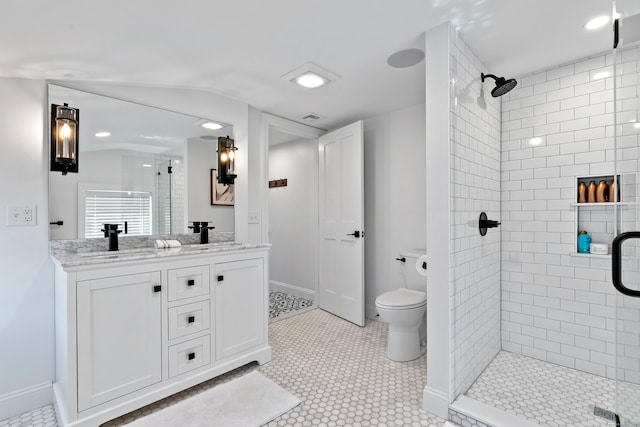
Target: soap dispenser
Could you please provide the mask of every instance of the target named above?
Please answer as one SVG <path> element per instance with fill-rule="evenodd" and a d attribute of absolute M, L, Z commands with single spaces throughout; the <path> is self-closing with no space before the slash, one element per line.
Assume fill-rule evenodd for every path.
<path fill-rule="evenodd" d="M 578 232 L 577 245 L 578 253 L 589 253 L 590 251 L 591 237 L 585 230 L 582 230 Z"/>

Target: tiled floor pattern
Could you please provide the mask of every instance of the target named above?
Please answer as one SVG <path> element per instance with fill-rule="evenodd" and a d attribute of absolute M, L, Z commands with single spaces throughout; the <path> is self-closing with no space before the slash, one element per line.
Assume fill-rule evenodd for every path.
<path fill-rule="evenodd" d="M 297 311 L 311 308 L 313 305 L 313 300 L 298 297 L 284 292 L 269 290 L 269 319 L 273 320 L 277 318 L 282 318 Z"/>
<path fill-rule="evenodd" d="M 579 426 L 583 427 L 600 426 L 612 426 L 612 423 L 602 418 L 594 416 L 592 406 L 596 405 L 609 410 L 615 410 L 615 382 L 609 379 L 520 355 L 501 351 L 467 392 L 467 396 L 507 412 L 522 416 L 532 421 L 545 426 Z"/>
<path fill-rule="evenodd" d="M 444 420 L 426 412 L 422 409 L 422 394 L 426 379 L 426 356 L 413 361 L 401 363 L 390 361 L 385 355 L 387 324 L 368 320 L 366 327 L 361 328 L 318 309 L 314 310 L 270 324 L 270 340 L 273 350 L 273 358 L 271 362 L 262 366 L 252 364 L 238 369 L 107 423 L 105 427 L 119 426 L 196 394 L 202 391 L 256 369 L 301 399 L 302 403 L 292 410 L 269 423 L 268 426 L 404 426 L 443 426 Z M 47 419 L 48 424 L 30 424 L 31 414 L 40 411 L 53 411 L 51 406 L 1 422 L 0 427 L 39 426 L 55 427 L 55 417 Z"/>
<path fill-rule="evenodd" d="M 0 421 L 0 427 L 57 427 L 56 415 L 52 405 L 50 405 L 25 413 L 12 418 Z"/>

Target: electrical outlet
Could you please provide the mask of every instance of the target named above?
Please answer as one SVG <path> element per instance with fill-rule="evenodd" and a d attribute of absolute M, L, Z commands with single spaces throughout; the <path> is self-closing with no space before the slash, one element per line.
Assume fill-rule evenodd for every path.
<path fill-rule="evenodd" d="M 251 224 L 259 224 L 259 213 L 255 212 L 249 212 L 248 217 L 248 223 Z"/>
<path fill-rule="evenodd" d="M 7 206 L 7 215 L 6 222 L 8 226 L 31 226 L 36 225 L 36 205 L 28 205 L 24 206 Z"/>

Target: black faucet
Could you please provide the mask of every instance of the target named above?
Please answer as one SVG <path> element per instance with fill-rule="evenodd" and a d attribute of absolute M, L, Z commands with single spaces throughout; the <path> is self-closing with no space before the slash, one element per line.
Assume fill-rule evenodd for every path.
<path fill-rule="evenodd" d="M 108 251 L 118 251 L 118 235 L 123 231 L 118 229 L 119 224 L 104 224 L 104 228 L 100 230 L 104 233 L 104 237 L 109 239 L 109 246 Z"/>
<path fill-rule="evenodd" d="M 188 226 L 189 229 L 193 229 L 193 233 L 200 233 L 201 231 L 201 222 L 199 221 L 193 221 L 193 226 Z"/>
<path fill-rule="evenodd" d="M 213 226 L 208 226 L 208 222 L 204 221 L 200 221 L 200 243 L 203 244 L 207 244 L 208 242 L 208 230 L 211 230 L 216 228 Z"/>

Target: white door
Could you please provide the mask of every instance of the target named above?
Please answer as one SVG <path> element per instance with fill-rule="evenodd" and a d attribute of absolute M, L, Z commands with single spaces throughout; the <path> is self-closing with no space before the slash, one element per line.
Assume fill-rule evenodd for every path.
<path fill-rule="evenodd" d="M 363 176 L 363 123 L 359 121 L 353 124 L 329 133 L 319 138 L 319 187 L 320 238 L 319 307 L 360 326 L 364 326 L 364 199 Z"/>

